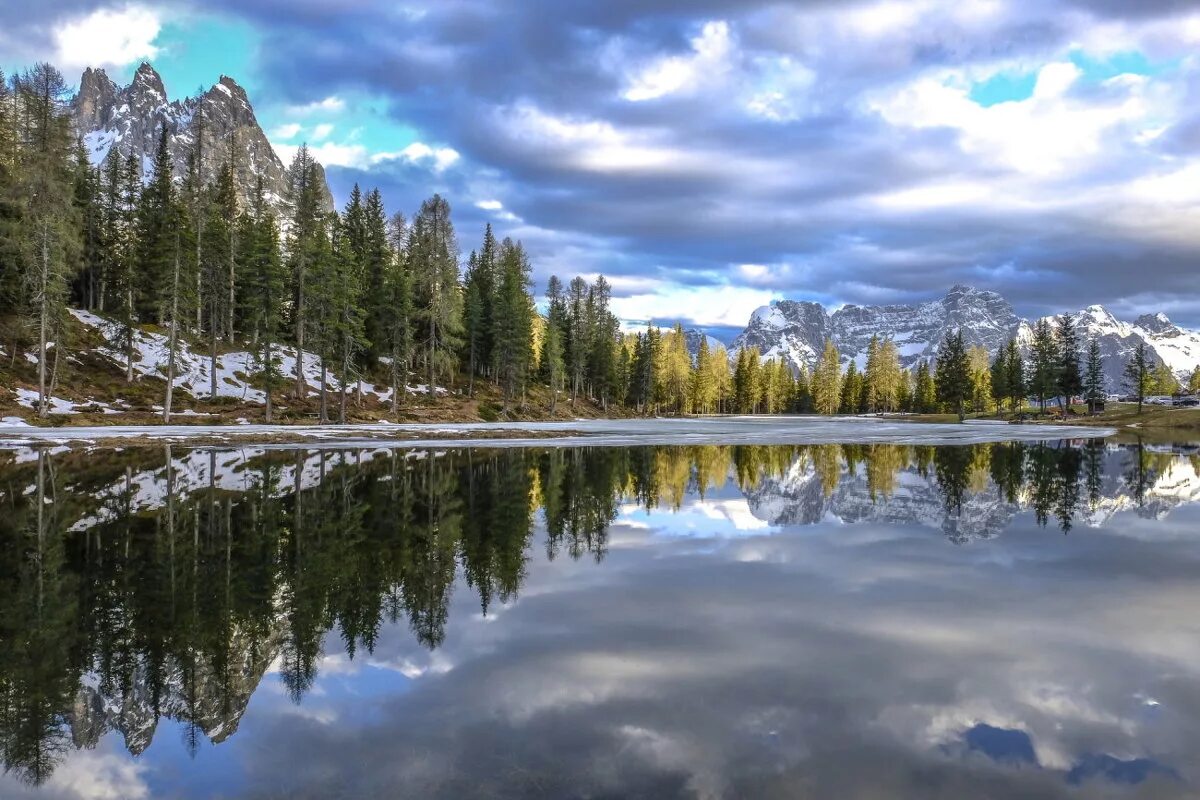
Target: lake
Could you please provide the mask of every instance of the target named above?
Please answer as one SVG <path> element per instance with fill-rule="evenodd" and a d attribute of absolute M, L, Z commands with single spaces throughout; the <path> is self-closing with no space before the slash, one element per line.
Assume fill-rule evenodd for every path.
<path fill-rule="evenodd" d="M 0 798 L 912 797 L 916 798 L 1195 797 L 1200 768 L 1200 448 L 1059 440 L 939 445 L 912 443 L 457 447 L 46 447 L 0 450 Z"/>

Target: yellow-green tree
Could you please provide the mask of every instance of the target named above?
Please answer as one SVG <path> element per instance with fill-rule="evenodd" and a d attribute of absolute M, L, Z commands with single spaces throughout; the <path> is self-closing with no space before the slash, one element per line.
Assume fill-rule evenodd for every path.
<path fill-rule="evenodd" d="M 813 407 L 817 413 L 829 415 L 836 414 L 841 401 L 841 379 L 840 356 L 836 347 L 831 340 L 827 338 L 823 351 L 816 364 L 812 377 L 810 390 L 813 398 Z"/>
<path fill-rule="evenodd" d="M 984 413 L 993 409 L 994 405 L 991 381 L 991 365 L 989 353 L 983 346 L 977 345 L 969 349 L 967 354 L 971 388 L 971 399 L 970 404 L 974 411 Z"/>

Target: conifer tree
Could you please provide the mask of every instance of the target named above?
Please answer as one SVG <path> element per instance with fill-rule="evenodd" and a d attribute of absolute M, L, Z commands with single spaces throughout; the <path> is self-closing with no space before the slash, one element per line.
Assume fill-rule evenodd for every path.
<path fill-rule="evenodd" d="M 292 299 L 291 307 L 294 342 L 296 346 L 296 369 L 294 395 L 297 399 L 306 398 L 308 391 L 305 375 L 304 356 L 308 328 L 309 296 L 312 280 L 310 273 L 315 249 L 320 246 L 318 238 L 322 220 L 317 165 L 305 143 L 298 148 L 288 171 L 288 201 L 291 211 L 287 245 Z M 232 170 L 232 155 L 226 168 Z M 357 184 L 354 188 L 356 196 L 359 190 Z"/>
<path fill-rule="evenodd" d="M 279 235 L 276 219 L 265 203 L 262 177 L 258 176 L 251 205 L 240 217 L 239 228 L 240 252 L 245 283 L 248 315 L 261 347 L 265 401 L 264 419 L 269 424 L 272 420 L 273 408 L 272 397 L 277 382 L 274 345 L 278 340 L 282 322 L 282 311 L 285 288 L 284 268 L 279 249 Z"/>
<path fill-rule="evenodd" d="M 1103 365 L 1100 345 L 1097 338 L 1093 337 L 1089 341 L 1086 362 L 1086 367 L 1083 386 L 1084 398 L 1089 406 L 1089 411 L 1094 411 L 1096 405 L 1105 399 Z"/>
<path fill-rule="evenodd" d="M 500 246 L 498 257 L 498 283 L 493 305 L 496 310 L 494 316 L 492 360 L 494 372 L 501 381 L 506 403 L 510 403 L 524 389 L 527 376 L 533 361 L 532 334 L 535 311 L 530 293 L 531 279 L 531 267 L 522 245 L 506 238 Z"/>
<path fill-rule="evenodd" d="M 402 214 L 398 213 L 390 219 L 388 232 L 390 249 L 392 254 L 385 280 L 384 294 L 386 298 L 385 313 L 392 388 L 391 404 L 393 415 L 397 415 L 401 398 L 407 391 L 408 368 L 412 357 L 412 283 L 405 246 L 407 241 L 407 224 Z"/>
<path fill-rule="evenodd" d="M 1029 379 L 1029 389 L 1038 400 L 1041 412 L 1045 412 L 1048 399 L 1056 394 L 1059 388 L 1059 376 L 1061 372 L 1061 358 L 1058 347 L 1058 340 L 1049 322 L 1041 318 L 1034 326 L 1031 354 L 1032 360 Z"/>
<path fill-rule="evenodd" d="M 925 414 L 935 412 L 937 402 L 936 389 L 928 361 L 922 360 L 918 365 L 914 382 L 913 399 L 913 407 L 916 412 Z"/>
<path fill-rule="evenodd" d="M 840 356 L 832 341 L 827 339 L 822 353 L 818 360 L 812 377 L 811 388 L 814 409 L 818 414 L 832 415 L 837 413 L 841 400 L 841 379 Z"/>
<path fill-rule="evenodd" d="M 137 207 L 138 246 L 137 259 L 138 284 L 136 292 L 138 316 L 143 320 L 165 321 L 171 300 L 172 276 L 174 267 L 177 231 L 176 225 L 180 218 L 173 178 L 173 168 L 168 143 L 168 133 L 165 122 L 161 128 L 149 180 L 142 191 Z"/>
<path fill-rule="evenodd" d="M 568 321 L 568 334 L 566 342 L 567 367 L 571 383 L 572 405 L 573 407 L 581 390 L 586 372 L 589 338 L 589 331 L 586 315 L 587 283 L 582 277 L 576 276 L 569 285 L 566 301 Z"/>
<path fill-rule="evenodd" d="M 198 305 L 206 322 L 210 354 L 210 398 L 218 395 L 217 359 L 219 340 L 227 333 L 226 322 L 228 315 L 230 264 L 238 260 L 236 240 L 239 210 L 237 188 L 231 160 L 221 170 L 206 195 L 204 230 L 206 237 L 199 264 L 200 288 Z"/>
<path fill-rule="evenodd" d="M 1136 396 L 1139 414 L 1142 412 L 1144 401 L 1151 387 L 1151 374 L 1152 370 L 1145 342 L 1139 342 L 1135 348 L 1124 369 L 1125 384 Z"/>
<path fill-rule="evenodd" d="M 387 212 L 380 192 L 376 187 L 367 194 L 364 211 L 364 237 L 362 257 L 363 284 L 360 293 L 364 316 L 363 329 L 364 346 L 363 354 L 364 362 L 368 368 L 374 368 L 380 357 L 389 353 L 388 319 L 389 315 L 387 285 L 389 271 L 394 254 L 389 243 Z"/>
<path fill-rule="evenodd" d="M 1064 313 L 1057 318 L 1056 343 L 1058 356 L 1057 381 L 1056 389 L 1064 411 L 1069 407 L 1072 398 L 1083 392 L 1083 377 L 1080 363 L 1079 336 L 1076 319 L 1071 313 Z"/>
<path fill-rule="evenodd" d="M 1188 385 L 1188 392 L 1194 394 L 1200 393 L 1200 364 L 1194 368 L 1189 378 Z"/>
<path fill-rule="evenodd" d="M 986 348 L 977 345 L 968 349 L 968 357 L 971 385 L 970 406 L 976 413 L 985 413 L 990 411 L 994 398 L 991 381 L 991 371 Z"/>
<path fill-rule="evenodd" d="M 839 405 L 840 414 L 857 414 L 860 410 L 860 405 L 863 394 L 863 378 L 859 372 L 855 360 L 850 360 L 842 380 L 842 390 Z"/>
<path fill-rule="evenodd" d="M 450 206 L 439 194 L 423 203 L 413 222 L 410 235 L 409 260 L 414 293 L 414 316 L 418 327 L 427 378 L 427 393 L 433 398 L 438 377 L 451 377 L 456 363 L 455 354 L 459 347 L 462 333 L 462 308 L 458 268 L 458 247 L 450 215 Z"/>
<path fill-rule="evenodd" d="M 48 64 L 40 63 L 16 80 L 16 91 L 20 112 L 19 141 L 23 144 L 22 159 L 18 164 L 16 192 L 25 201 L 17 229 L 17 271 L 25 273 L 24 306 L 34 317 L 38 331 L 38 349 L 39 417 L 47 416 L 58 361 L 66 347 L 66 310 L 69 276 L 79 250 L 79 227 L 73 200 L 72 141 L 65 103 L 66 85 L 58 71 Z M 48 350 L 51 336 L 55 343 L 54 374 L 48 375 Z"/>
<path fill-rule="evenodd" d="M 1013 411 L 1019 410 L 1025 401 L 1027 390 L 1025 364 L 1016 339 L 1012 338 L 1006 346 L 1006 358 L 1007 374 L 1005 380 L 1007 395 L 1010 399 Z"/>
<path fill-rule="evenodd" d="M 970 363 L 962 332 L 958 330 L 948 334 L 938 353 L 934 381 L 938 401 L 944 404 L 957 414 L 960 422 L 965 419 L 966 405 L 971 398 L 973 389 Z"/>
<path fill-rule="evenodd" d="M 1002 411 L 1004 401 L 1011 397 L 1008 382 L 1009 375 L 1008 354 L 1007 347 L 1001 346 L 998 350 L 990 366 L 990 378 L 991 386 L 998 408 Z"/>
<path fill-rule="evenodd" d="M 796 376 L 793 395 L 792 408 L 798 413 L 810 413 L 813 409 L 813 402 L 809 372 L 802 366 Z"/>

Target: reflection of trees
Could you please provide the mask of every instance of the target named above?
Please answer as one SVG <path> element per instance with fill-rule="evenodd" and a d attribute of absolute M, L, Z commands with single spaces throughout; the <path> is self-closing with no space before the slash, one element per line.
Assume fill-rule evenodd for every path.
<path fill-rule="evenodd" d="M 0 486 L 0 753 L 6 768 L 35 783 L 46 779 L 69 746 L 91 746 L 105 730 L 118 728 L 135 754 L 147 746 L 161 717 L 180 722 L 189 749 L 231 735 L 259 679 L 276 658 L 286 691 L 299 702 L 316 680 L 326 635 L 335 630 L 349 657 L 374 650 L 384 623 L 405 617 L 417 641 L 433 649 L 445 640 L 451 595 L 459 570 L 484 612 L 517 596 L 526 578 L 535 508 L 542 506 L 549 557 L 604 559 L 609 529 L 624 503 L 679 508 L 689 495 L 716 492 L 733 481 L 748 493 L 770 480 L 815 478 L 826 503 L 845 494 L 902 509 L 915 496 L 906 490 L 898 507 L 894 502 L 903 473 L 934 479 L 951 539 L 960 540 L 958 521 L 980 500 L 1031 507 L 1041 525 L 1053 518 L 1068 531 L 1084 498 L 1093 509 L 1101 499 L 1105 445 L 1003 444 L 935 448 L 894 445 L 738 446 L 472 450 L 441 452 L 278 452 L 253 455 L 235 469 L 240 480 L 219 482 L 217 454 L 173 450 L 115 456 L 109 470 L 69 453 L 7 468 Z M 1141 503 L 1172 456 L 1129 449 L 1123 483 Z"/>

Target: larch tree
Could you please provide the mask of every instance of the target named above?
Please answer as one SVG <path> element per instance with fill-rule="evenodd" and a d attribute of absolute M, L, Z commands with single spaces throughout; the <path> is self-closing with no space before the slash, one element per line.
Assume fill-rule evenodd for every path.
<path fill-rule="evenodd" d="M 840 355 L 831 339 L 826 339 L 823 351 L 819 357 L 812 376 L 811 389 L 814 410 L 819 414 L 832 415 L 837 413 L 841 400 L 841 378 Z"/>

